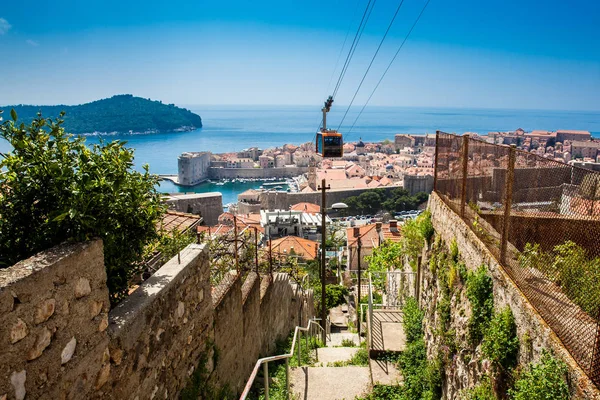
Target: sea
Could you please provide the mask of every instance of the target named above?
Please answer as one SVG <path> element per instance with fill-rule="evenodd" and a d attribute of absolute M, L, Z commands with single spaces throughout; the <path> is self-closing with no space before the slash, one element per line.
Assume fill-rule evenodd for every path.
<path fill-rule="evenodd" d="M 143 164 L 148 164 L 151 172 L 158 174 L 177 174 L 177 157 L 184 151 L 210 151 L 214 153 L 231 152 L 254 146 L 265 148 L 280 146 L 287 143 L 300 144 L 314 140 L 316 130 L 321 124 L 320 106 L 222 106 L 188 105 L 184 107 L 202 116 L 203 128 L 194 131 L 169 133 L 88 135 L 87 142 L 91 144 L 101 141 L 119 140 L 126 141 L 128 147 L 135 149 L 135 168 L 139 170 Z M 341 126 L 339 125 L 346 107 L 334 106 L 328 117 L 328 127 L 339 129 L 344 135 L 344 141 L 381 141 L 385 139 L 393 140 L 396 133 L 409 133 L 418 134 L 433 133 L 437 130 L 456 133 L 473 132 L 484 134 L 491 131 L 511 131 L 521 128 L 527 131 L 569 129 L 590 131 L 594 137 L 600 138 L 600 111 L 568 111 L 444 108 L 382 107 L 367 107 L 353 127 L 359 108 L 351 109 Z M 222 192 L 224 205 L 235 202 L 239 193 L 251 188 L 258 188 L 263 182 L 226 183 L 222 185 L 205 183 L 192 187 L 181 187 L 164 180 L 160 185 L 159 190 L 166 193 L 185 192 Z M 0 152 L 10 151 L 10 147 L 6 142 L 0 141 Z"/>

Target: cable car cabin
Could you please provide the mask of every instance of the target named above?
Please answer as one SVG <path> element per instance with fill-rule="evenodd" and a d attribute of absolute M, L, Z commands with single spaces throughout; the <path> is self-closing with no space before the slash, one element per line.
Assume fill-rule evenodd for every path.
<path fill-rule="evenodd" d="M 343 139 L 342 134 L 334 130 L 322 130 L 316 134 L 316 152 L 325 158 L 338 158 L 343 156 Z"/>

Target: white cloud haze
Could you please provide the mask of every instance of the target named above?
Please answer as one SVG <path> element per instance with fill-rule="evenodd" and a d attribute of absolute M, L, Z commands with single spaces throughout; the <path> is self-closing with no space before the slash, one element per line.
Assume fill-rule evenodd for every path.
<path fill-rule="evenodd" d="M 10 25 L 6 19 L 2 18 L 0 18 L 0 35 L 2 35 L 6 33 L 10 30 L 12 26 Z"/>

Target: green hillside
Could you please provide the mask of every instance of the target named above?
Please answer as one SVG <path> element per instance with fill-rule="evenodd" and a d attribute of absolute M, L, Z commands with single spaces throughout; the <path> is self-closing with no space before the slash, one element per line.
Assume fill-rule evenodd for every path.
<path fill-rule="evenodd" d="M 125 133 L 130 131 L 137 132 L 167 132 L 177 130 L 190 130 L 202 127 L 201 117 L 186 109 L 177 107 L 173 104 L 166 105 L 160 102 L 125 94 L 84 104 L 73 106 L 62 105 L 52 106 L 43 106 L 21 105 L 0 107 L 7 115 L 13 107 L 18 115 L 19 121 L 29 123 L 40 111 L 43 117 L 58 117 L 61 111 L 65 111 L 64 122 L 65 129 L 69 132 L 76 134 L 99 132 L 114 132 Z"/>

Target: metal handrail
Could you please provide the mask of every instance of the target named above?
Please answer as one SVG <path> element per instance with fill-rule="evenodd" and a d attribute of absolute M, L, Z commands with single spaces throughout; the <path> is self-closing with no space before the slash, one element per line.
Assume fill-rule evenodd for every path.
<path fill-rule="evenodd" d="M 286 392 L 289 399 L 289 359 L 293 357 L 298 336 L 300 332 L 310 332 L 313 325 L 317 327 L 322 331 L 324 330 L 322 326 L 314 321 L 316 319 L 311 319 L 306 327 L 296 326 L 294 333 L 291 349 L 289 353 L 258 359 L 241 395 L 239 400 L 245 400 L 249 393 L 260 368 L 263 364 L 264 373 L 265 400 L 269 400 L 269 389 L 268 382 L 269 378 L 268 373 L 268 362 L 285 359 L 286 365 Z M 298 342 L 298 366 L 301 363 L 300 342 Z M 307 338 L 307 348 L 308 346 L 308 336 Z"/>

